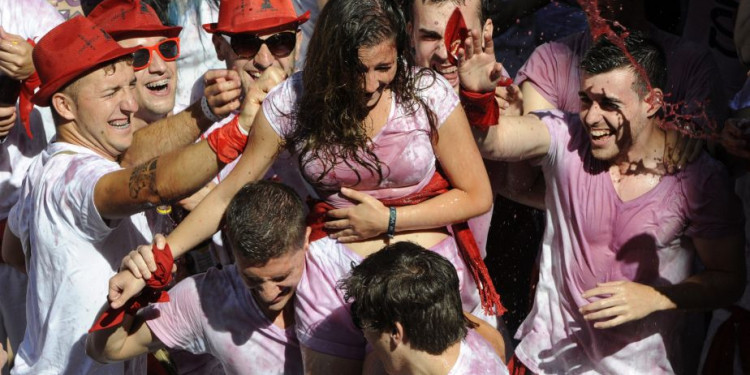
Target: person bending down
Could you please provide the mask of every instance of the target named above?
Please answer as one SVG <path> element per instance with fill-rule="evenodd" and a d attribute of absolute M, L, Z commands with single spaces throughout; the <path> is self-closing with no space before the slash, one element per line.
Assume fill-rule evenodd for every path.
<path fill-rule="evenodd" d="M 462 311 L 458 277 L 455 269 L 446 258 L 411 242 L 398 242 L 374 253 L 353 269 L 350 275 L 340 281 L 340 286 L 345 292 L 345 297 L 351 304 L 352 317 L 356 325 L 361 328 L 377 359 L 390 375 L 426 374 L 457 374 L 488 375 L 509 374 L 496 350 L 475 330 L 477 326 L 466 318 Z M 371 355 L 365 362 L 365 374 L 373 373 L 379 367 Z"/>
<path fill-rule="evenodd" d="M 122 361 L 165 346 L 189 351 L 193 353 L 210 353 L 221 362 L 225 371 L 231 374 L 302 374 L 302 360 L 299 345 L 294 334 L 294 298 L 296 287 L 302 275 L 310 230 L 306 226 L 302 201 L 292 189 L 279 183 L 262 180 L 243 187 L 231 201 L 225 216 L 227 233 L 236 263 L 221 269 L 211 268 L 207 272 L 183 280 L 170 290 L 170 301 L 151 305 L 140 310 L 136 317 L 129 316 L 118 326 L 90 333 L 87 339 L 87 353 L 99 362 Z"/>

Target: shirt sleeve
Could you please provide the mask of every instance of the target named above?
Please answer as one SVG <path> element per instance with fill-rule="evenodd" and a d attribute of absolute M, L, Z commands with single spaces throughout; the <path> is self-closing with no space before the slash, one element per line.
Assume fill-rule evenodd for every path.
<path fill-rule="evenodd" d="M 540 165 L 551 168 L 555 168 L 563 158 L 566 149 L 564 145 L 570 140 L 571 136 L 569 132 L 568 125 L 569 119 L 563 112 L 556 110 L 542 111 L 533 112 L 546 126 L 550 136 L 550 144 L 546 155 L 540 160 Z"/>
<path fill-rule="evenodd" d="M 263 113 L 273 129 L 279 136 L 283 138 L 292 131 L 294 124 L 292 113 L 297 100 L 297 96 L 300 94 L 302 87 L 302 72 L 298 72 L 291 77 L 275 87 L 271 90 L 263 101 L 262 105 Z"/>
<path fill-rule="evenodd" d="M 36 43 L 43 36 L 53 28 L 62 23 L 65 20 L 55 7 L 45 0 L 15 0 L 12 2 L 17 2 L 15 20 L 23 25 L 21 32 L 23 37 L 33 39 Z"/>
<path fill-rule="evenodd" d="M 195 354 L 207 353 L 207 346 L 203 326 L 203 319 L 204 315 L 201 306 L 198 290 L 204 274 L 184 279 L 169 291 L 170 301 L 151 305 L 143 309 L 139 314 L 145 319 L 148 326 L 151 330 L 167 347 L 185 350 Z"/>
<path fill-rule="evenodd" d="M 417 73 L 417 89 L 425 103 L 433 112 L 436 116 L 438 129 L 443 124 L 449 115 L 453 112 L 460 102 L 458 96 L 453 88 L 447 80 L 439 74 L 432 72 L 428 73 L 425 69 L 421 72 Z"/>
<path fill-rule="evenodd" d="M 520 85 L 522 82 L 527 81 L 532 85 L 537 92 L 556 108 L 560 108 L 560 92 L 558 85 L 561 79 L 561 72 L 567 73 L 564 67 L 559 66 L 560 62 L 565 60 L 559 58 L 560 54 L 564 54 L 566 48 L 562 45 L 552 42 L 543 44 L 536 48 L 530 57 L 519 70 L 516 76 L 516 84 Z"/>
<path fill-rule="evenodd" d="M 54 180 L 49 187 L 49 191 L 45 197 L 50 204 L 55 205 L 63 220 L 73 228 L 79 230 L 82 237 L 92 242 L 98 242 L 103 240 L 108 236 L 119 221 L 108 224 L 101 216 L 95 204 L 94 197 L 95 188 L 100 179 L 105 175 L 121 168 L 118 164 L 95 155 L 79 155 L 67 158 L 63 155 L 53 156 L 58 159 L 54 161 L 59 166 L 52 166 L 48 169 L 60 168 L 65 170 L 64 175 Z"/>

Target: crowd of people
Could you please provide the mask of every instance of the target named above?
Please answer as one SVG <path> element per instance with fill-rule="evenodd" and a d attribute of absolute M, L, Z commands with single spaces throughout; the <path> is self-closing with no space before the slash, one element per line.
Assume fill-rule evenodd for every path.
<path fill-rule="evenodd" d="M 659 28 L 648 16 L 641 0 L 579 0 L 577 6 L 586 16 L 584 31 L 538 45 L 513 75 L 505 68 L 492 14 L 498 7 L 485 0 L 84 0 L 79 14 L 66 19 L 46 0 L 0 0 L 0 363 L 3 374 L 479 374 L 750 374 L 750 292 L 746 291 L 750 198 L 750 78 L 730 100 L 724 72 L 708 48 Z M 534 294 L 519 326 L 502 315 L 519 301 L 505 301 L 497 273 L 515 264 L 486 265 L 484 258 L 505 249 L 490 244 L 494 198 L 501 196 L 543 212 L 545 232 L 522 257 L 536 264 L 522 293 Z M 742 0 L 734 10 L 735 63 L 750 74 L 750 3 Z"/>

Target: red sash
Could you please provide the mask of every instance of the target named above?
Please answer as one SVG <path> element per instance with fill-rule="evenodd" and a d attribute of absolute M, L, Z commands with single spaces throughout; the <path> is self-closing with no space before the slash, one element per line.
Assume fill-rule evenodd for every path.
<path fill-rule="evenodd" d="M 506 310 L 501 303 L 499 295 L 496 291 L 473 235 L 466 222 L 460 222 L 451 226 L 459 249 L 479 289 L 482 305 L 486 313 L 490 315 L 502 315 Z M 422 190 L 401 198 L 380 200 L 386 206 L 401 206 L 414 205 L 446 192 L 451 189 L 450 184 L 439 171 L 436 171 L 431 180 Z M 310 202 L 311 208 L 306 222 L 312 229 L 309 241 L 314 241 L 330 234 L 324 227 L 327 217 L 327 212 L 335 208 L 326 202 L 317 200 Z"/>

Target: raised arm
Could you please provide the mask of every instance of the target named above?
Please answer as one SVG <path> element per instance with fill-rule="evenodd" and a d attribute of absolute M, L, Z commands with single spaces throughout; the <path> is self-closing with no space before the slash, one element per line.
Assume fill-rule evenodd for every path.
<path fill-rule="evenodd" d="M 497 126 L 491 126 L 486 133 L 474 129 L 474 137 L 483 157 L 492 160 L 514 161 L 529 160 L 543 156 L 548 152 L 550 145 L 550 134 L 544 123 L 535 115 L 526 115 L 522 116 L 511 116 L 501 117 Z"/>
<path fill-rule="evenodd" d="M 166 117 L 147 126 L 134 133 L 131 147 L 121 156 L 121 166 L 126 167 L 134 167 L 160 155 L 194 143 L 201 133 L 210 127 L 215 122 L 204 116 L 200 100 L 173 116 Z M 212 70 L 205 74 L 204 79 L 207 83 L 204 93 L 210 111 L 220 117 L 224 117 L 240 107 L 239 97 L 242 91 L 240 85 L 239 77 L 235 71 L 227 70 Z"/>

